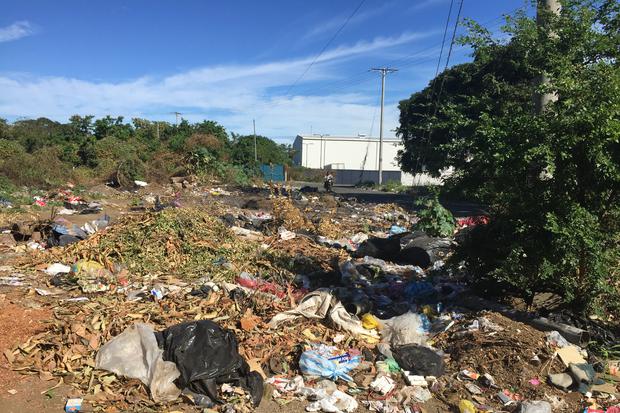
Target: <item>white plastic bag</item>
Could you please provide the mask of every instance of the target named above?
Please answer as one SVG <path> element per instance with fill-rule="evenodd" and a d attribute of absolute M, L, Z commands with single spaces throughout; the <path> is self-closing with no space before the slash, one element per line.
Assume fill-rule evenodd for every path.
<path fill-rule="evenodd" d="M 181 375 L 174 362 L 164 361 L 162 356 L 163 352 L 158 346 L 153 330 L 149 325 L 137 323 L 127 328 L 120 334 L 101 347 L 96 357 L 96 368 L 110 371 L 119 375 L 138 379 L 149 387 L 152 399 L 156 402 L 173 401 L 181 394 L 181 390 L 172 382 Z"/>
<path fill-rule="evenodd" d="M 317 401 L 309 404 L 305 409 L 310 412 L 322 411 L 328 413 L 339 413 L 346 412 L 350 413 L 356 410 L 358 406 L 357 401 L 351 396 L 339 390 L 336 390 L 329 396 L 321 398 Z"/>
<path fill-rule="evenodd" d="M 381 331 L 383 342 L 389 343 L 393 347 L 411 344 L 425 345 L 428 335 L 430 324 L 426 315 L 409 312 L 399 316 L 383 321 L 385 327 Z"/>

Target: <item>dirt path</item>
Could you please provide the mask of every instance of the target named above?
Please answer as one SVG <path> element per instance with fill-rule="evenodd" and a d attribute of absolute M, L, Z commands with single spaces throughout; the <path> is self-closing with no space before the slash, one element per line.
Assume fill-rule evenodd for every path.
<path fill-rule="evenodd" d="M 15 345 L 24 342 L 31 336 L 45 329 L 45 321 L 51 317 L 51 310 L 35 302 L 19 296 L 15 290 L 11 290 L 7 287 L 0 287 L 0 294 L 0 350 L 1 354 L 0 369 L 0 412 L 9 413 L 60 411 L 64 408 L 66 395 L 72 390 L 69 386 L 63 386 L 46 393 L 45 391 L 55 385 L 57 381 L 45 381 L 36 376 L 26 376 L 9 369 L 6 353 Z"/>

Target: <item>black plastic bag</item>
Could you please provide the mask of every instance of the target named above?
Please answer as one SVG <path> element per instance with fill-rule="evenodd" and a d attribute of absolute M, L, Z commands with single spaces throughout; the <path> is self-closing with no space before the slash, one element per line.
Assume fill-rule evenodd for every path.
<path fill-rule="evenodd" d="M 402 369 L 409 371 L 416 375 L 441 377 L 445 371 L 445 364 L 442 356 L 429 348 L 412 344 L 395 348 L 392 352 L 395 360 Z"/>
<path fill-rule="evenodd" d="M 214 401 L 221 403 L 217 393 L 217 384 L 230 383 L 248 390 L 251 396 L 255 407 L 259 405 L 263 391 L 263 380 L 259 373 L 251 372 L 247 363 L 238 352 L 238 345 L 236 337 L 232 331 L 223 328 L 208 320 L 202 320 L 179 324 L 157 333 L 156 336 L 159 347 L 163 349 L 163 357 L 165 361 L 173 361 L 182 375 L 177 380 L 177 386 L 182 389 L 186 388 L 194 392 L 207 395 Z"/>

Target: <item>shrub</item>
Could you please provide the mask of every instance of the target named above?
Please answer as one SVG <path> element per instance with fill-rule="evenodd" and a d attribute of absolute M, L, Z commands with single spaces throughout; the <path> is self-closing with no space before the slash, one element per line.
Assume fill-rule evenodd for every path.
<path fill-rule="evenodd" d="M 174 176 L 187 174 L 187 165 L 185 164 L 182 156 L 175 153 L 162 151 L 155 153 L 152 157 L 146 164 L 146 177 L 149 182 L 165 183 L 169 182 L 170 177 Z"/>
<path fill-rule="evenodd" d="M 288 167 L 288 176 L 289 180 L 295 181 L 308 182 L 323 182 L 325 171 L 318 169 L 312 169 L 299 166 Z"/>
<path fill-rule="evenodd" d="M 71 168 L 59 159 L 60 151 L 57 147 L 45 147 L 38 150 L 32 154 L 23 153 L 17 153 L 12 157 L 6 160 L 0 164 L 0 174 L 5 176 L 17 185 L 34 186 L 47 188 L 65 183 L 71 173 Z"/>
<path fill-rule="evenodd" d="M 491 225 L 473 229 L 471 241 L 463 246 L 466 267 L 476 280 L 487 283 L 497 282 L 531 299 L 536 292 L 556 292 L 575 310 L 605 312 L 618 301 L 620 241 L 620 86 L 618 23 L 620 4 L 616 1 L 563 0 L 561 14 L 541 13 L 539 23 L 522 13 L 507 19 L 506 34 L 497 39 L 488 31 L 471 22 L 469 35 L 462 40 L 473 48 L 474 61 L 445 72 L 422 93 L 401 104 L 401 133 L 407 149 L 402 153 L 402 166 L 416 172 L 428 165 L 432 173 L 451 165 L 455 170 L 449 181 L 490 206 Z M 531 97 L 547 93 L 557 95 L 541 110 L 535 110 Z M 537 85 L 531 81 L 544 74 L 550 82 Z M 445 86 L 441 98 L 432 86 L 438 83 Z"/>
<path fill-rule="evenodd" d="M 403 192 L 405 191 L 407 187 L 405 186 L 400 182 L 396 180 L 390 180 L 385 183 L 381 189 L 382 191 L 389 192 Z"/>
<path fill-rule="evenodd" d="M 455 221 L 453 216 L 450 211 L 443 207 L 439 201 L 438 196 L 435 192 L 429 197 L 417 201 L 416 204 L 423 208 L 417 212 L 419 219 L 416 225 L 417 228 L 424 231 L 430 236 L 435 236 L 446 237 L 453 234 L 455 227 Z"/>

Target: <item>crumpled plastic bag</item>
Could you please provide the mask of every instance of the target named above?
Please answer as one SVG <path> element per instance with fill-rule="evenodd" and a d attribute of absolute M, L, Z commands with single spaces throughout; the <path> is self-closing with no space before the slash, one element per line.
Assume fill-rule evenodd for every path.
<path fill-rule="evenodd" d="M 314 376 L 328 378 L 333 380 L 342 379 L 349 382 L 353 380 L 347 373 L 359 365 L 361 359 L 359 355 L 353 356 L 348 353 L 342 354 L 336 347 L 320 344 L 322 345 L 314 345 L 312 349 L 303 352 L 299 361 L 299 366 L 302 373 L 308 376 Z"/>
<path fill-rule="evenodd" d="M 309 412 L 314 412 L 322 410 L 323 412 L 330 413 L 339 413 L 346 412 L 350 413 L 356 410 L 358 406 L 357 400 L 351 396 L 339 390 L 335 390 L 332 394 L 322 398 L 315 402 L 309 404 L 305 409 Z"/>
<path fill-rule="evenodd" d="M 389 343 L 392 347 L 412 344 L 425 345 L 431 326 L 430 321 L 426 315 L 409 312 L 400 316 L 394 317 L 388 320 L 382 320 L 384 326 L 381 331 L 382 337 L 384 342 Z"/>
<path fill-rule="evenodd" d="M 174 362 L 181 374 L 177 382 L 182 387 L 197 393 L 206 395 L 218 403 L 222 402 L 218 397 L 217 384 L 230 383 L 248 390 L 251 396 L 255 408 L 260 403 L 263 391 L 263 380 L 259 372 L 251 371 L 247 362 L 238 352 L 238 345 L 236 335 L 231 331 L 223 328 L 209 320 L 200 320 L 175 325 L 155 334 L 158 343 L 163 349 L 163 360 Z"/>
<path fill-rule="evenodd" d="M 327 318 L 336 326 L 355 335 L 360 335 L 374 338 L 378 338 L 377 331 L 366 330 L 363 326 L 359 318 L 348 313 L 342 304 L 332 295 L 330 290 L 326 289 L 319 289 L 306 295 L 295 309 L 285 311 L 274 316 L 268 324 L 270 328 L 276 328 L 284 322 L 303 317 L 310 319 L 323 319 Z"/>
<path fill-rule="evenodd" d="M 380 321 L 374 316 L 369 313 L 367 313 L 362 316 L 361 322 L 362 320 L 362 326 L 366 329 L 370 330 L 379 328 L 381 325 Z"/>
<path fill-rule="evenodd" d="M 414 344 L 405 346 L 393 348 L 392 351 L 395 360 L 402 369 L 410 372 L 415 375 L 441 377 L 445 372 L 445 363 L 442 356 L 432 349 L 427 347 L 420 346 Z"/>
<path fill-rule="evenodd" d="M 173 362 L 163 360 L 162 356 L 163 352 L 158 346 L 152 327 L 148 325 L 137 323 L 127 328 L 120 334 L 102 346 L 97 354 L 95 361 L 96 368 L 110 371 L 116 374 L 137 379 L 149 387 L 154 402 L 162 402 L 173 401 L 181 394 L 181 390 L 173 383 L 181 374 Z"/>
<path fill-rule="evenodd" d="M 552 408 L 550 403 L 546 401 L 529 401 L 523 402 L 520 406 L 519 413 L 552 413 Z"/>
<path fill-rule="evenodd" d="M 554 330 L 555 331 L 549 331 L 545 333 L 546 337 L 547 344 L 558 348 L 563 348 L 568 346 L 571 345 L 559 332 Z"/>

